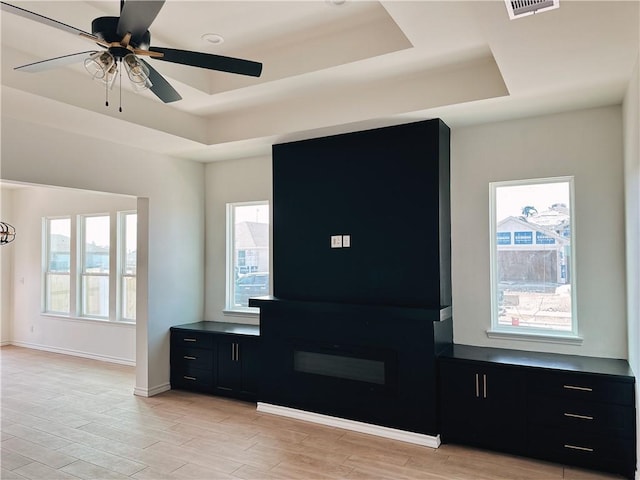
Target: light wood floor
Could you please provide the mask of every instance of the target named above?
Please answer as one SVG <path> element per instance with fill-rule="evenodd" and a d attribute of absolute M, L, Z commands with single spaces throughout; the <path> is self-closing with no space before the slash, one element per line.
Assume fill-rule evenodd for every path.
<path fill-rule="evenodd" d="M 1 348 L 1 479 L 10 479 L 215 479 L 483 479 L 615 479 L 620 478 L 533 460 L 444 444 L 437 450 L 256 412 L 254 404 L 180 391 L 172 391 L 150 398 L 134 397 L 134 368 L 80 358 L 10 346 Z"/>

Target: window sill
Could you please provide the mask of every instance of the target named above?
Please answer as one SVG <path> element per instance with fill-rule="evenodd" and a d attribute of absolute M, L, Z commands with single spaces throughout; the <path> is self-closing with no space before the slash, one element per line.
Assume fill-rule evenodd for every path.
<path fill-rule="evenodd" d="M 489 329 L 486 333 L 489 338 L 495 338 L 508 340 L 527 341 L 546 343 L 564 344 L 571 345 L 582 345 L 584 339 L 580 336 L 568 334 L 539 333 L 510 331 Z"/>
<path fill-rule="evenodd" d="M 66 321 L 77 322 L 88 322 L 120 326 L 131 327 L 135 328 L 136 324 L 135 322 L 119 321 L 112 321 L 107 319 L 103 319 L 86 317 L 77 317 L 59 314 L 51 313 L 41 313 L 41 317 L 46 317 L 53 318 Z"/>
<path fill-rule="evenodd" d="M 251 310 L 229 310 L 225 309 L 222 311 L 223 315 L 227 316 L 248 317 L 258 317 L 259 315 L 259 309 Z"/>

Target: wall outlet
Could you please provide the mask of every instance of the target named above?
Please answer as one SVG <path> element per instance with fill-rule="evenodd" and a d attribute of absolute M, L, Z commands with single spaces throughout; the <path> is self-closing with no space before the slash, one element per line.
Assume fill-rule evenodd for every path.
<path fill-rule="evenodd" d="M 350 235 L 343 235 L 342 238 L 342 247 L 346 248 L 350 248 Z"/>
<path fill-rule="evenodd" d="M 342 235 L 334 235 L 332 236 L 331 237 L 331 248 L 342 248 L 343 244 L 342 241 Z"/>

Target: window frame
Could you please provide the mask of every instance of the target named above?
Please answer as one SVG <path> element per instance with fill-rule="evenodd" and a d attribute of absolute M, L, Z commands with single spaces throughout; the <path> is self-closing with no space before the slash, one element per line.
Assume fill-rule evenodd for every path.
<path fill-rule="evenodd" d="M 68 215 L 66 216 L 59 216 L 43 217 L 43 239 L 43 246 L 42 250 L 43 254 L 42 264 L 43 268 L 42 287 L 42 312 L 51 315 L 70 316 L 72 312 L 74 301 L 74 292 L 72 278 L 72 274 L 74 266 L 72 237 L 73 239 L 73 224 L 72 217 Z M 69 268 L 67 272 L 55 272 L 50 269 L 51 265 L 50 261 L 51 247 L 51 222 L 58 220 L 68 220 L 69 224 Z M 49 295 L 50 275 L 64 275 L 68 277 L 69 289 L 69 296 L 68 311 L 53 310 L 51 307 L 51 299 Z"/>
<path fill-rule="evenodd" d="M 81 318 L 111 321 L 112 307 L 111 295 L 112 287 L 112 251 L 113 247 L 112 236 L 112 227 L 111 223 L 112 217 L 110 213 L 92 213 L 90 214 L 82 214 L 77 216 L 78 222 L 78 245 L 77 252 L 78 258 L 77 285 L 77 314 Z M 86 272 L 86 243 L 85 239 L 86 235 L 86 219 L 95 217 L 106 217 L 109 224 L 109 269 L 107 273 L 90 273 Z M 84 278 L 106 278 L 107 282 L 107 315 L 93 315 L 85 312 L 85 285 Z"/>
<path fill-rule="evenodd" d="M 489 186 L 490 206 L 490 226 L 489 231 L 490 239 L 490 278 L 491 326 L 487 333 L 490 338 L 503 338 L 515 340 L 526 340 L 555 343 L 582 344 L 582 339 L 579 335 L 578 311 L 576 299 L 577 284 L 576 253 L 575 183 L 573 176 L 554 177 L 491 182 Z M 499 188 L 505 187 L 549 184 L 554 183 L 567 183 L 569 190 L 569 210 L 570 220 L 569 243 L 570 256 L 568 264 L 570 270 L 571 308 L 571 330 L 556 330 L 545 328 L 501 325 L 498 320 L 500 307 L 498 282 L 499 282 L 498 270 L 497 213 L 497 202 L 496 193 Z"/>
<path fill-rule="evenodd" d="M 127 238 L 128 234 L 127 223 L 127 218 L 132 215 L 136 215 L 136 243 L 135 248 L 137 253 L 137 210 L 130 210 L 126 211 L 117 211 L 118 231 L 118 242 L 116 250 L 117 260 L 117 277 L 116 281 L 117 309 L 116 321 L 127 323 L 136 323 L 136 313 L 134 310 L 134 317 L 130 318 L 126 316 L 126 300 L 125 295 L 126 289 L 125 285 L 126 279 L 133 279 L 136 283 L 134 289 L 134 303 L 136 299 L 137 277 L 137 256 L 136 259 L 135 274 L 126 273 L 127 265 Z"/>
<path fill-rule="evenodd" d="M 236 202 L 226 203 L 226 236 L 225 287 L 225 294 L 224 313 L 234 315 L 259 315 L 259 308 L 253 307 L 235 306 L 235 267 L 236 263 L 235 254 L 235 224 L 236 214 L 235 209 L 238 207 L 261 206 L 266 206 L 269 210 L 269 231 L 271 227 L 271 208 L 269 200 L 256 200 L 258 201 Z M 267 249 L 269 256 L 269 277 L 270 277 L 271 248 L 270 244 L 271 240 L 269 234 L 269 242 Z M 269 278 L 268 294 L 272 292 L 271 281 Z"/>

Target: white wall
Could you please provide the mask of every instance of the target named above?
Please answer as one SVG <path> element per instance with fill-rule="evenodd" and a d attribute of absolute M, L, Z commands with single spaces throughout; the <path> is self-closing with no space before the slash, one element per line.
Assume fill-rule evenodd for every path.
<path fill-rule="evenodd" d="M 15 245 L 13 242 L 0 247 L 0 345 L 9 345 L 11 338 L 11 325 L 13 301 L 12 300 L 13 284 L 12 280 L 13 276 L 13 253 Z M 0 201 L 0 220 L 4 221 L 14 226 L 16 217 L 13 212 L 13 191 L 6 188 L 0 187 L 1 200 Z"/>
<path fill-rule="evenodd" d="M 625 185 L 626 229 L 627 296 L 627 311 L 629 362 L 636 376 L 640 376 L 640 202 L 640 50 L 637 62 L 626 93 L 623 105 L 624 131 Z M 640 382 L 636 381 L 636 403 L 637 457 L 640 462 Z"/>
<path fill-rule="evenodd" d="M 627 306 L 629 345 L 629 361 L 636 374 L 640 376 L 640 212 L 640 69 L 640 53 L 626 94 L 623 107 L 624 119 L 625 192 L 626 220 L 626 231 L 627 279 Z"/>
<path fill-rule="evenodd" d="M 211 163 L 206 165 L 206 271 L 205 320 L 258 324 L 258 315 L 230 315 L 223 312 L 225 305 L 226 229 L 226 203 L 267 200 L 271 203 L 272 197 L 272 167 L 270 155 L 245 159 Z"/>
<path fill-rule="evenodd" d="M 2 116 L 2 178 L 6 180 L 131 195 L 138 197 L 138 213 L 144 217 L 139 219 L 138 264 L 136 342 L 146 348 L 137 348 L 135 392 L 141 395 L 150 395 L 169 388 L 169 328 L 173 325 L 202 320 L 204 301 L 204 165 L 193 162 L 167 157 L 99 139 L 86 137 Z"/>
<path fill-rule="evenodd" d="M 11 342 L 16 345 L 42 349 L 129 364 L 135 364 L 135 325 L 59 317 L 41 314 L 42 284 L 42 217 L 99 213 L 110 213 L 114 218 L 118 211 L 136 210 L 136 197 L 107 194 L 101 194 L 69 189 L 32 187 L 14 189 L 14 205 L 13 212 L 17 222 L 16 228 L 19 232 L 19 241 L 14 241 L 13 309 Z"/>
<path fill-rule="evenodd" d="M 462 128 L 452 131 L 451 187 L 452 195 L 452 256 L 454 339 L 455 343 L 620 358 L 627 358 L 624 214 L 623 191 L 622 112 L 619 106 L 608 107 Z M 489 182 L 496 181 L 560 176 L 575 176 L 576 287 L 579 334 L 585 339 L 582 346 L 550 344 L 487 338 L 486 331 L 490 326 L 489 242 Z"/>

